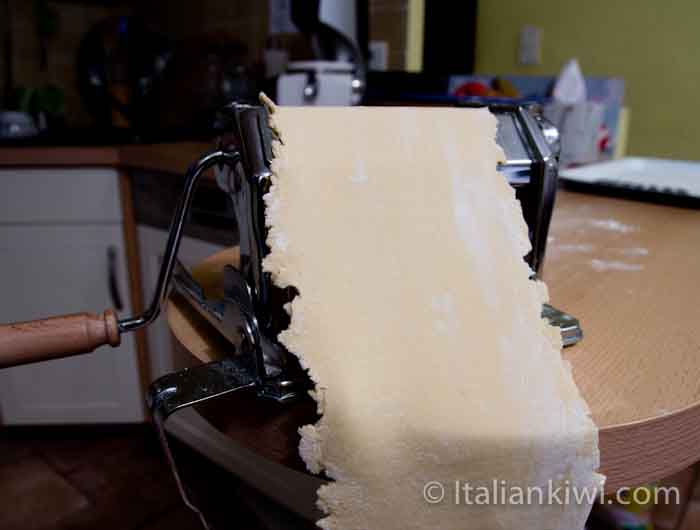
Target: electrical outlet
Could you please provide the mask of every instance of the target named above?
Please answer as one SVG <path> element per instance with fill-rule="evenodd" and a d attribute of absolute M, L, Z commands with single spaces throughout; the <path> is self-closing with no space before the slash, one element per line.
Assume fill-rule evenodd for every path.
<path fill-rule="evenodd" d="M 542 63 L 542 28 L 530 25 L 521 26 L 519 44 L 518 57 L 520 65 L 538 65 Z"/>

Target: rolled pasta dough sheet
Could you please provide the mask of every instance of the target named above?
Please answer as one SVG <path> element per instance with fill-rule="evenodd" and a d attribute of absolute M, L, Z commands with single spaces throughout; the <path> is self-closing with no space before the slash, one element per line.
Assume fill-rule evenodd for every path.
<path fill-rule="evenodd" d="M 486 109 L 424 108 L 270 108 L 272 126 L 279 138 L 274 142 L 273 185 L 265 197 L 270 251 L 263 264 L 278 286 L 295 286 L 300 293 L 289 306 L 291 324 L 278 338 L 310 372 L 322 416 L 318 424 L 301 427 L 300 453 L 311 473 L 325 472 L 333 481 L 318 490 L 318 504 L 327 515 L 317 525 L 325 529 L 532 529 L 582 530 L 601 477 L 595 473 L 599 463 L 596 428 L 561 353 L 560 335 L 539 316 L 547 295 L 544 286 L 528 279 L 531 272 L 522 257 L 531 249 L 521 210 L 512 188 L 495 168 L 504 155 L 495 141 L 497 119 Z M 563 493 L 549 497 L 558 487 L 570 490 L 568 504 Z M 585 491 L 591 498 L 573 499 L 577 490 Z"/>

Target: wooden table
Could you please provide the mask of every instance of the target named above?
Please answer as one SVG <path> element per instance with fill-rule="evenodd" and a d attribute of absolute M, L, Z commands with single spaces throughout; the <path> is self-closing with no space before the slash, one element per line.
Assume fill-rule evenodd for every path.
<path fill-rule="evenodd" d="M 600 440 L 603 473 L 609 477 L 606 489 L 631 486 L 660 478 L 700 460 L 700 235 L 700 211 L 573 193 L 561 192 L 557 197 L 544 271 L 553 304 L 580 318 L 584 331 L 584 339 L 579 345 L 565 350 L 565 356 L 573 363 L 575 379 L 601 431 Z"/>
<path fill-rule="evenodd" d="M 581 319 L 585 340 L 563 352 L 565 357 L 571 361 L 576 381 L 600 429 L 601 471 L 607 476 L 606 491 L 643 484 L 668 475 L 700 459 L 700 225 L 700 211 L 560 191 L 558 195 L 550 235 L 544 273 L 553 304 Z M 219 412 L 220 429 L 265 456 L 293 467 L 298 443 L 294 427 L 309 417 L 309 410 L 296 410 L 293 420 L 275 413 L 253 422 L 233 410 L 247 409 L 239 404 Z M 169 322 L 177 338 L 200 360 L 209 361 L 222 354 L 221 345 L 214 340 L 207 324 L 182 307 L 170 304 Z M 208 261 L 196 273 L 204 283 L 216 284 L 222 263 L 237 258 L 229 251 Z"/>

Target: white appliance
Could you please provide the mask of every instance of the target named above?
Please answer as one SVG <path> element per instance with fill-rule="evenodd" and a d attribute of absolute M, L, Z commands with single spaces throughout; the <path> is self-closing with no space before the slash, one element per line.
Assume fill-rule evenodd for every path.
<path fill-rule="evenodd" d="M 306 105 L 335 106 L 351 105 L 359 103 L 361 97 L 360 82 L 356 79 L 355 68 L 352 63 L 341 61 L 305 61 L 307 62 L 289 62 L 287 72 L 278 78 L 277 91 L 277 100 L 280 105 L 291 105 L 295 106 Z"/>
<path fill-rule="evenodd" d="M 363 10 L 358 8 L 358 2 L 346 0 L 320 0 L 315 6 L 304 1 L 300 3 L 293 2 L 291 8 L 293 21 L 298 28 L 310 38 L 311 46 L 316 60 L 289 63 L 286 72 L 279 76 L 277 84 L 277 102 L 282 105 L 323 105 L 334 106 L 359 104 L 362 98 L 365 80 L 366 62 L 360 40 L 362 34 L 360 27 L 366 27 L 365 20 L 357 17 Z"/>

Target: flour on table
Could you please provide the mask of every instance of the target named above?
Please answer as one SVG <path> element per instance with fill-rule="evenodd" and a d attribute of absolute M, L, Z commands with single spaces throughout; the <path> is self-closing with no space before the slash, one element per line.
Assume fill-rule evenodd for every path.
<path fill-rule="evenodd" d="M 645 256 L 649 254 L 649 249 L 642 247 L 632 247 L 628 248 L 620 249 L 620 253 L 627 256 Z"/>
<path fill-rule="evenodd" d="M 613 219 L 592 219 L 588 221 L 591 226 L 602 229 L 615 232 L 626 233 L 637 231 L 640 227 L 633 225 L 629 225 Z"/>
<path fill-rule="evenodd" d="M 593 259 L 590 263 L 592 268 L 598 272 L 611 271 L 640 271 L 644 269 L 643 265 L 634 263 L 629 263 L 617 261 L 609 261 L 597 259 Z"/>

